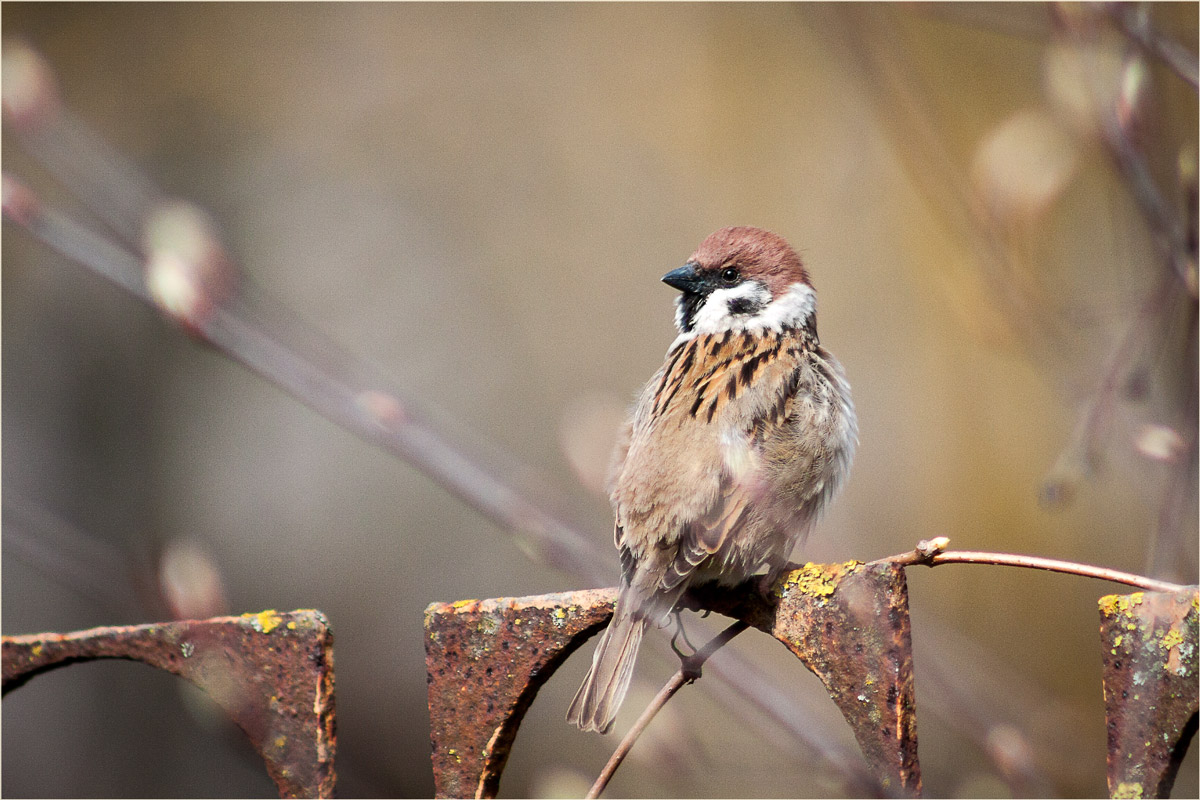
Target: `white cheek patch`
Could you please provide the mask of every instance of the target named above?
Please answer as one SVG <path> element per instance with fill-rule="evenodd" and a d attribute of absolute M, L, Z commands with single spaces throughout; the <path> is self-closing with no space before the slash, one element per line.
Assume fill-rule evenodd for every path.
<path fill-rule="evenodd" d="M 769 329 L 778 331 L 784 328 L 797 328 L 805 326 L 816 311 L 816 296 L 812 287 L 804 283 L 792 283 L 786 292 L 769 304 L 763 311 L 751 320 L 747 327 L 757 326 L 761 329 Z"/>
<path fill-rule="evenodd" d="M 694 330 L 700 333 L 712 333 L 731 329 L 737 320 L 748 321 L 755 317 L 744 315 L 735 315 L 730 312 L 730 305 L 735 301 L 745 301 L 762 306 L 770 300 L 770 292 L 764 285 L 755 281 L 748 281 L 735 287 L 714 289 L 707 297 L 694 318 Z"/>
<path fill-rule="evenodd" d="M 805 326 L 815 312 L 816 300 L 814 290 L 805 283 L 794 283 L 782 294 L 769 303 L 770 293 L 766 286 L 756 281 L 749 281 L 736 287 L 717 289 L 710 293 L 694 317 L 692 331 L 682 332 L 675 342 L 685 341 L 698 335 L 744 330 L 755 331 L 771 330 L 777 332 L 785 328 L 797 328 Z M 732 314 L 729 303 L 738 299 L 766 305 L 755 314 Z M 683 315 L 683 303 L 677 297 L 676 326 L 682 331 Z"/>

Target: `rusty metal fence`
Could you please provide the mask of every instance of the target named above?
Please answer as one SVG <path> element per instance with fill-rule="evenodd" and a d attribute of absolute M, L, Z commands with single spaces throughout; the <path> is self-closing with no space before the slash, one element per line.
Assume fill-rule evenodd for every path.
<path fill-rule="evenodd" d="M 249 737 L 283 797 L 333 797 L 336 748 L 332 630 L 321 612 L 306 610 L 283 613 L 268 611 L 234 617 L 3 637 L 3 690 L 6 694 L 41 673 L 75 662 L 107 658 L 139 661 L 182 677 L 208 693 Z M 694 590 L 684 602 L 689 608 L 725 614 L 776 638 L 819 678 L 853 731 L 880 796 L 920 796 L 921 788 L 908 595 L 904 564 L 851 562 L 825 565 L 808 564 L 783 575 L 766 598 L 754 582 L 731 590 L 709 585 Z M 547 595 L 430 604 L 424 616 L 433 773 L 439 797 L 494 797 L 523 716 L 554 671 L 611 618 L 615 589 L 599 589 Z M 1167 797 L 1198 722 L 1197 626 L 1200 590 L 1187 586 L 1176 592 L 1140 592 L 1099 598 L 1103 685 L 1108 735 L 1107 778 L 1111 797 Z"/>

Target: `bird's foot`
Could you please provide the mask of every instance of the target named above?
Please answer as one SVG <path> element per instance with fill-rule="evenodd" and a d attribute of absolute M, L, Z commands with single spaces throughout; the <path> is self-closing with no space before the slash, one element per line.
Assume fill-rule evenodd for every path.
<path fill-rule="evenodd" d="M 683 624 L 682 619 L 681 611 L 677 609 L 671 613 L 673 614 L 676 630 L 670 641 L 670 645 L 673 651 L 681 660 L 685 662 L 696 654 L 697 648 L 690 642 Z M 683 653 L 677 645 L 677 640 L 681 638 L 692 652 L 688 654 Z"/>

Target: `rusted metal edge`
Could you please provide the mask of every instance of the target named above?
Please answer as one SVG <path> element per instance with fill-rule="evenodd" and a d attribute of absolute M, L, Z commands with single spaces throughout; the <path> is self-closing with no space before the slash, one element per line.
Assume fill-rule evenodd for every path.
<path fill-rule="evenodd" d="M 332 631 L 323 613 L 311 609 L 282 613 L 269 610 L 256 614 L 130 626 L 104 627 L 69 633 L 48 633 L 2 637 L 3 694 L 8 693 L 37 675 L 76 662 L 110 658 L 138 661 L 182 677 L 202 689 L 230 715 L 259 752 L 282 797 L 332 797 L 336 778 L 334 763 L 336 744 Z"/>
<path fill-rule="evenodd" d="M 915 795 L 920 793 L 907 589 L 902 566 L 849 562 L 844 564 L 808 565 L 782 575 L 766 597 L 755 580 L 731 589 L 710 584 L 694 589 L 684 601 L 686 607 L 711 610 L 743 620 L 780 640 L 818 675 L 851 726 L 867 760 L 886 792 Z M 566 658 L 611 617 L 615 588 L 545 595 L 429 605 L 425 618 L 433 772 L 438 797 L 493 797 L 522 717 L 541 686 Z"/>
<path fill-rule="evenodd" d="M 494 797 L 498 789 L 499 780 L 521 721 L 539 690 L 564 660 L 610 619 L 616 592 L 612 588 L 558 594 L 430 604 L 425 611 L 426 650 L 433 768 L 437 797 Z"/>
<path fill-rule="evenodd" d="M 1198 632 L 1197 627 L 1200 590 L 1191 588 L 1177 593 L 1139 592 L 1127 595 L 1108 595 L 1099 600 L 1103 665 L 1103 683 L 1107 728 L 1107 780 L 1111 798 L 1168 797 L 1185 753 L 1197 729 L 1199 687 L 1197 665 Z"/>

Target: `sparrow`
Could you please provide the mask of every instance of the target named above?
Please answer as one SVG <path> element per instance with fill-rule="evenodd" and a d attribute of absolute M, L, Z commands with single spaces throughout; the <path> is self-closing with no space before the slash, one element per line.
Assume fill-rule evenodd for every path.
<path fill-rule="evenodd" d="M 857 443 L 857 425 L 849 387 L 839 362 L 818 342 L 815 291 L 797 252 L 781 236 L 755 227 L 728 227 L 709 235 L 684 265 L 661 278 L 677 291 L 675 321 L 679 333 L 667 352 L 664 364 L 640 393 L 617 451 L 609 491 L 615 514 L 614 538 L 623 569 L 613 616 L 598 645 L 589 670 L 568 711 L 567 720 L 585 731 L 607 733 L 628 689 L 639 646 L 648 625 L 662 626 L 689 587 L 714 580 L 726 585 L 739 584 L 766 567 L 768 583 L 783 570 L 790 555 L 846 479 Z"/>

